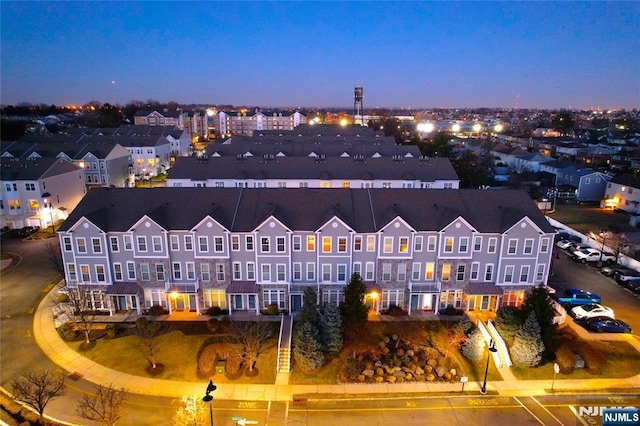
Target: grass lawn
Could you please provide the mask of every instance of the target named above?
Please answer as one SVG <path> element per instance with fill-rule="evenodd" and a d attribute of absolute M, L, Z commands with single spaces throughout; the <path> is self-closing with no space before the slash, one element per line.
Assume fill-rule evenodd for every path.
<path fill-rule="evenodd" d="M 632 346 L 625 342 L 615 341 L 589 341 L 589 344 L 601 351 L 607 359 L 607 363 L 603 370 L 602 376 L 595 376 L 587 372 L 583 369 L 577 369 L 571 374 L 556 374 L 556 380 L 569 379 L 617 378 L 631 377 L 640 374 L 640 357 L 637 352 Z M 553 363 L 548 363 L 544 365 L 536 368 L 512 367 L 512 371 L 517 379 L 526 380 L 540 380 L 553 379 Z"/>
<path fill-rule="evenodd" d="M 628 224 L 628 216 L 624 213 L 601 209 L 596 206 L 586 205 L 582 205 L 575 203 L 567 203 L 557 202 L 555 213 L 547 214 L 552 218 L 586 235 L 590 232 L 598 232 L 603 229 L 617 229 L 620 233 L 636 232 L 639 230 L 633 227 Z"/>
<path fill-rule="evenodd" d="M 209 334 L 186 334 L 179 330 L 174 330 L 158 336 L 158 354 L 155 361 L 164 365 L 164 372 L 152 377 L 161 379 L 199 382 L 210 377 L 199 377 L 197 373 L 197 356 L 203 344 L 213 336 Z M 79 351 L 81 341 L 67 342 L 71 347 L 93 361 L 115 370 L 138 376 L 150 376 L 144 371 L 149 363 L 142 348 L 140 340 L 136 335 L 127 334 L 111 339 L 104 337 L 97 338 L 93 347 L 87 350 Z M 259 357 L 255 367 L 260 373 L 255 377 L 249 377 L 243 376 L 232 381 L 223 374 L 214 374 L 216 383 L 267 384 L 275 384 L 277 348 L 276 336 L 272 341 L 269 349 Z M 99 335 L 105 335 L 103 330 Z"/>

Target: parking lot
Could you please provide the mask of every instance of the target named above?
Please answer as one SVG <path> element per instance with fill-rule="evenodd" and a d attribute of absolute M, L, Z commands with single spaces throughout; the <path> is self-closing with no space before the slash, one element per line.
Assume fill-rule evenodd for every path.
<path fill-rule="evenodd" d="M 549 285 L 561 293 L 567 288 L 578 288 L 598 294 L 602 299 L 602 305 L 613 308 L 616 318 L 620 319 L 632 326 L 633 334 L 640 335 L 640 296 L 625 287 L 620 285 L 612 278 L 603 276 L 595 264 L 583 264 L 570 259 L 564 251 L 556 248 L 559 254 L 558 258 L 554 259 L 553 274 L 550 278 Z M 575 321 L 567 315 L 567 321 Z"/>

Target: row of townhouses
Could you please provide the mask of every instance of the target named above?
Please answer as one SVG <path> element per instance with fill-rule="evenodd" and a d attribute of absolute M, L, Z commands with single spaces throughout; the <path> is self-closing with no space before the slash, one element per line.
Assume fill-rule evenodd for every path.
<path fill-rule="evenodd" d="M 259 312 L 273 303 L 283 310 L 295 311 L 301 307 L 303 290 L 310 286 L 317 290 L 321 304 L 340 303 L 352 274 L 359 274 L 368 286 L 367 302 L 377 311 L 398 305 L 410 312 L 435 311 L 451 306 L 465 311 L 494 310 L 503 305 L 520 306 L 527 291 L 547 282 L 552 255 L 554 229 L 524 191 L 460 190 L 313 189 L 179 188 L 132 189 L 100 188 L 91 190 L 58 230 L 66 278 L 69 286 L 87 294 L 93 308 L 106 311 L 143 310 L 159 304 L 170 311 L 188 310 L 200 313 L 212 306 L 229 309 L 232 315 L 240 311 Z"/>
<path fill-rule="evenodd" d="M 167 187 L 205 187 L 282 188 L 367 188 L 458 189 L 459 179 L 448 158 L 408 157 L 396 156 L 392 157 L 368 158 L 357 155 L 352 158 L 346 157 L 277 157 L 269 154 L 262 157 L 242 156 L 238 158 L 220 157 L 185 157 L 177 158 L 173 168 L 167 173 Z"/>

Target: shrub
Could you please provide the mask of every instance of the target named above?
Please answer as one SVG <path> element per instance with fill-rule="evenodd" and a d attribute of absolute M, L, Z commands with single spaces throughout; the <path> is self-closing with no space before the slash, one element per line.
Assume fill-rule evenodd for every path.
<path fill-rule="evenodd" d="M 277 304 L 269 304 L 266 311 L 267 315 L 275 315 L 279 314 L 279 308 Z"/>
<path fill-rule="evenodd" d="M 448 305 L 445 309 L 439 311 L 439 314 L 442 315 L 463 315 L 463 311 L 459 309 L 454 308 L 452 305 Z"/>
<path fill-rule="evenodd" d="M 349 358 L 344 364 L 341 370 L 340 377 L 345 382 L 356 380 L 359 375 L 360 375 L 362 371 L 364 366 L 361 362 L 354 358 Z"/>
<path fill-rule="evenodd" d="M 213 306 L 209 308 L 208 308 L 205 313 L 210 316 L 218 316 L 223 315 L 223 309 L 218 306 Z"/>
<path fill-rule="evenodd" d="M 506 306 L 498 309 L 496 313 L 496 317 L 494 323 L 496 329 L 505 340 L 511 342 L 513 341 L 520 327 L 520 322 L 518 316 L 517 308 Z"/>
<path fill-rule="evenodd" d="M 166 314 L 167 312 L 164 307 L 163 307 L 159 305 L 154 305 L 147 310 L 147 315 L 152 316 L 158 316 Z"/>
<path fill-rule="evenodd" d="M 391 304 L 386 312 L 386 314 L 396 317 L 407 315 L 406 311 L 400 307 L 394 304 Z"/>
<path fill-rule="evenodd" d="M 67 294 L 61 293 L 56 297 L 56 298 L 54 303 L 57 304 L 61 303 L 65 303 L 69 302 L 69 298 Z"/>
<path fill-rule="evenodd" d="M 117 324 L 110 324 L 106 326 L 106 332 L 108 337 L 111 338 L 115 338 L 122 330 L 122 329 L 121 325 Z"/>
<path fill-rule="evenodd" d="M 207 345 L 201 352 L 198 359 L 198 372 L 204 375 L 209 375 L 213 373 L 216 364 L 218 360 L 218 354 L 215 345 Z"/>
<path fill-rule="evenodd" d="M 226 360 L 225 367 L 225 371 L 227 375 L 232 376 L 236 376 L 240 371 L 242 363 L 242 358 L 241 358 L 237 356 L 233 356 Z"/>
<path fill-rule="evenodd" d="M 568 344 L 564 343 L 559 346 L 555 354 L 556 356 L 556 361 L 562 374 L 569 374 L 573 373 L 575 362 L 575 355 L 571 348 Z"/>
<path fill-rule="evenodd" d="M 57 328 L 57 330 L 61 338 L 66 341 L 72 341 L 78 337 L 79 333 L 76 329 L 73 324 L 67 323 L 66 323 Z"/>
<path fill-rule="evenodd" d="M 481 333 L 478 329 L 474 329 L 470 333 L 467 339 L 462 346 L 461 351 L 464 356 L 468 359 L 472 361 L 479 361 L 483 357 L 485 345 L 484 339 Z"/>
<path fill-rule="evenodd" d="M 588 344 L 583 344 L 585 345 L 580 346 L 578 350 L 585 362 L 585 370 L 590 373 L 596 375 L 602 375 L 603 369 L 607 363 L 605 356 L 596 348 Z"/>

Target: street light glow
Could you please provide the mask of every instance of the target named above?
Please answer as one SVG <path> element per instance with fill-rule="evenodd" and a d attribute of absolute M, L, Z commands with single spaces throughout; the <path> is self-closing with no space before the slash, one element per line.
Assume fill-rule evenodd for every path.
<path fill-rule="evenodd" d="M 459 124 L 453 124 L 451 128 L 451 130 L 455 133 L 461 132 L 460 131 L 461 128 Z"/>
<path fill-rule="evenodd" d="M 431 123 L 419 123 L 416 127 L 417 131 L 423 133 L 431 133 L 435 128 L 433 124 Z"/>
<path fill-rule="evenodd" d="M 477 123 L 473 125 L 472 130 L 475 132 L 479 132 L 482 128 L 481 124 Z"/>
<path fill-rule="evenodd" d="M 504 128 L 502 124 L 497 124 L 496 126 L 495 124 L 494 131 L 497 132 L 502 132 Z"/>

